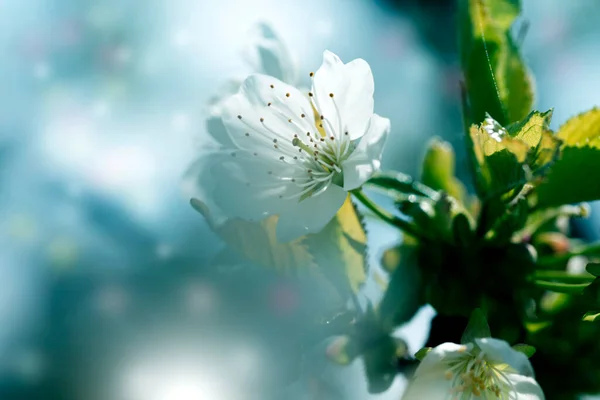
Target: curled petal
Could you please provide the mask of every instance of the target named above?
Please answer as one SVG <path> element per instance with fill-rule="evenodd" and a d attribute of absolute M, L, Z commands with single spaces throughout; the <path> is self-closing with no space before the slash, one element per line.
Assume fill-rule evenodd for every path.
<path fill-rule="evenodd" d="M 521 375 L 530 376 L 534 375 L 533 369 L 526 355 L 513 349 L 508 343 L 502 340 L 491 338 L 482 338 L 476 339 L 476 343 L 486 355 L 486 359 L 499 364 L 504 363 L 509 365 L 513 371 Z"/>
<path fill-rule="evenodd" d="M 384 145 L 390 130 L 390 120 L 374 114 L 371 119 L 368 131 L 360 140 L 359 144 L 348 158 L 342 164 L 344 172 L 344 189 L 349 191 L 359 187 L 373 175 L 373 173 L 380 169 L 381 159 Z"/>
<path fill-rule="evenodd" d="M 525 376 L 518 374 L 510 374 L 506 376 L 514 389 L 514 393 L 511 399 L 518 400 L 545 400 L 545 396 L 540 386 L 533 378 Z"/>

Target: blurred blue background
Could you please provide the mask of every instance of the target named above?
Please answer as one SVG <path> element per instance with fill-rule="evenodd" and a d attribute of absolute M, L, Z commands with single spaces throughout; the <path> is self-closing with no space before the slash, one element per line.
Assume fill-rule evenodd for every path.
<path fill-rule="evenodd" d="M 222 246 L 182 192 L 181 178 L 201 146 L 208 103 L 227 80 L 252 73 L 241 56 L 249 32 L 259 21 L 270 23 L 289 47 L 305 77 L 319 66 L 324 48 L 332 50 L 346 61 L 362 57 L 370 63 L 376 81 L 375 112 L 392 120 L 392 131 L 384 155 L 384 167 L 418 176 L 420 157 L 429 138 L 438 134 L 456 146 L 461 176 L 467 172 L 462 146 L 453 1 L 289 0 L 218 1 L 2 0 L 0 10 L 0 399 L 146 400 L 345 399 L 397 399 L 404 383 L 401 377 L 388 394 L 368 397 L 360 364 L 344 369 L 327 364 L 321 347 L 305 349 L 302 333 L 324 307 L 308 288 L 264 270 L 219 268 L 209 262 Z M 557 127 L 569 117 L 600 103 L 598 1 L 523 0 L 524 18 L 529 27 L 522 50 L 537 80 L 538 109 L 555 108 L 553 126 Z M 415 352 L 424 343 L 432 310 L 424 309 L 410 326 L 401 332 Z M 399 239 L 393 231 L 371 223 L 369 233 L 373 268 L 383 249 Z M 580 229 L 589 239 L 599 235 L 600 211 Z M 367 295 L 377 297 L 376 285 L 367 283 Z"/>

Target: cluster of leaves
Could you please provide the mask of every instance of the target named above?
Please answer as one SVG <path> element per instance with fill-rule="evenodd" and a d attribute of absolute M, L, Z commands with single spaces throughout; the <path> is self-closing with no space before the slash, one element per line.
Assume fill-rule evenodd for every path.
<path fill-rule="evenodd" d="M 363 330 L 341 338 L 334 359 L 348 361 L 362 352 L 367 363 L 367 373 L 372 391 L 379 392 L 391 384 L 389 374 L 394 364 L 389 355 L 398 356 L 398 348 L 389 337 L 393 330 L 410 320 L 422 304 L 431 304 L 440 316 L 463 316 L 465 321 L 480 307 L 488 317 L 492 336 L 514 343 L 530 357 L 539 346 L 539 353 L 532 359 L 533 365 L 547 364 L 539 368 L 538 378 L 554 398 L 574 398 L 578 393 L 600 391 L 597 379 L 600 367 L 591 356 L 597 352 L 584 353 L 584 347 L 600 348 L 590 337 L 600 333 L 600 324 L 589 324 L 600 319 L 600 285 L 598 264 L 589 264 L 586 272 L 574 274 L 566 269 L 568 260 L 575 254 L 600 255 L 598 246 L 579 246 L 564 227 L 564 219 L 587 216 L 587 207 L 570 204 L 600 200 L 600 186 L 595 175 L 600 166 L 600 110 L 593 109 L 569 120 L 555 132 L 550 129 L 552 110 L 541 112 L 532 109 L 534 103 L 532 79 L 510 30 L 521 8 L 517 0 L 469 0 L 462 2 L 460 32 L 464 75 L 463 98 L 466 143 L 476 196 L 469 196 L 463 183 L 454 175 L 455 157 L 451 145 L 438 139 L 432 140 L 425 155 L 420 183 L 400 174 L 381 174 L 368 181 L 368 187 L 386 191 L 396 199 L 397 211 L 404 216 L 390 220 L 405 231 L 403 243 L 383 253 L 382 265 L 391 277 L 382 301 L 358 321 L 367 325 L 379 344 L 364 345 Z M 566 353 L 553 345 L 559 341 L 581 341 L 569 347 L 579 351 Z M 565 319 L 571 321 L 572 337 L 561 337 L 561 325 Z M 375 364 L 371 354 L 380 348 L 388 348 L 388 353 L 381 354 Z M 575 374 L 580 374 L 573 385 L 556 386 Z M 547 380 L 543 375 L 549 364 L 555 369 Z M 381 372 L 379 379 L 368 372 L 374 370 Z M 551 379 L 560 372 L 562 380 Z"/>
<path fill-rule="evenodd" d="M 527 343 L 539 348 L 532 361 L 538 367 L 538 378 L 551 398 L 575 398 L 579 392 L 600 392 L 600 364 L 593 359 L 600 349 L 597 342 L 600 326 L 593 322 L 600 320 L 600 285 L 598 264 L 591 263 L 580 274 L 567 270 L 567 262 L 575 255 L 600 256 L 599 246 L 582 246 L 569 236 L 563 220 L 587 214 L 587 208 L 571 204 L 600 200 L 600 187 L 596 173 L 600 167 L 600 110 L 593 109 L 569 120 L 554 133 L 550 128 L 552 110 L 541 112 L 533 110 L 534 97 L 532 79 L 510 31 L 521 7 L 518 0 L 464 0 L 459 11 L 461 52 L 464 76 L 463 95 L 465 134 L 476 196 L 469 198 L 463 185 L 454 175 L 454 153 L 449 144 L 434 138 L 425 156 L 420 184 L 403 177 L 379 176 L 368 182 L 371 186 L 393 192 L 400 212 L 412 227 L 403 244 L 387 252 L 383 264 L 394 258 L 390 283 L 378 310 L 381 321 L 397 326 L 407 321 L 420 304 L 430 303 L 441 316 L 468 316 L 480 306 L 488 317 L 492 335 L 512 343 Z M 578 385 L 563 385 L 571 376 Z M 568 329 L 563 328 L 564 321 L 571 321 Z"/>

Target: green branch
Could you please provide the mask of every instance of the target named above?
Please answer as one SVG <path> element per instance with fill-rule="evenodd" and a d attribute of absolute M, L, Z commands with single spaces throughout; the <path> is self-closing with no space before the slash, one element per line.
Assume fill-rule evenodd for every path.
<path fill-rule="evenodd" d="M 584 289 L 589 285 L 588 283 L 580 284 L 572 284 L 553 282 L 540 280 L 536 280 L 532 283 L 539 288 L 551 291 L 560 293 L 573 294 L 581 294 Z"/>
<path fill-rule="evenodd" d="M 364 184 L 368 186 L 379 189 L 383 189 L 387 191 L 393 191 L 406 194 L 413 194 L 425 197 L 435 201 L 439 199 L 439 193 L 422 183 L 415 181 L 409 176 L 398 172 L 391 173 L 379 173 L 375 175 Z"/>
<path fill-rule="evenodd" d="M 559 281 L 565 283 L 588 283 L 592 282 L 595 278 L 594 276 L 587 274 L 571 274 L 565 271 L 557 271 L 539 270 L 534 273 L 532 277 L 534 280 L 551 281 Z"/>
<path fill-rule="evenodd" d="M 571 257 L 581 255 L 589 255 L 596 254 L 600 255 L 600 242 L 598 242 L 583 246 L 575 249 L 567 253 L 557 255 L 541 257 L 538 260 L 537 265 L 551 265 L 556 263 L 568 261 Z"/>
<path fill-rule="evenodd" d="M 352 195 L 366 207 L 384 221 L 400 229 L 406 233 L 416 238 L 423 238 L 423 236 L 414 225 L 393 215 L 379 206 L 366 196 L 359 188 L 355 190 L 351 191 Z"/>

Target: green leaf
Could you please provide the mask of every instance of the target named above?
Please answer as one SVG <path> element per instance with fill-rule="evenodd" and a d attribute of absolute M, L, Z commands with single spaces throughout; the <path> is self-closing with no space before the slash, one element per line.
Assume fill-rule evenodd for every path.
<path fill-rule="evenodd" d="M 560 157 L 552 167 L 546 179 L 538 188 L 538 207 L 542 208 L 574 203 L 592 201 L 600 199 L 600 186 L 594 172 L 599 170 L 600 166 L 600 109 L 596 108 L 569 119 L 559 130 L 556 136 L 563 141 Z"/>
<path fill-rule="evenodd" d="M 463 184 L 455 176 L 455 153 L 450 143 L 446 142 L 441 139 L 436 137 L 431 140 L 424 158 L 421 176 L 421 181 L 426 185 L 435 190 L 440 190 L 445 192 L 459 201 L 464 202 L 466 195 L 466 190 Z"/>
<path fill-rule="evenodd" d="M 367 380 L 368 392 L 372 394 L 376 394 L 384 392 L 389 389 L 393 382 L 398 371 L 395 363 L 397 352 L 397 345 L 395 340 L 389 336 L 382 336 L 368 346 L 363 353 L 363 359 Z"/>
<path fill-rule="evenodd" d="M 535 94 L 534 93 L 534 84 L 531 72 L 522 59 L 518 48 L 508 33 L 507 34 L 508 50 L 506 56 L 506 64 L 505 68 L 498 68 L 504 71 L 505 80 L 500 79 L 499 88 L 501 92 L 503 104 L 505 105 L 507 117 L 509 121 L 516 121 L 522 118 L 533 106 Z"/>
<path fill-rule="evenodd" d="M 583 295 L 586 302 L 592 306 L 596 306 L 600 307 L 600 277 L 598 277 L 583 289 Z"/>
<path fill-rule="evenodd" d="M 472 313 L 466 328 L 463 334 L 461 339 L 461 343 L 464 344 L 472 343 L 478 338 L 486 338 L 491 337 L 490 329 L 485 316 L 481 309 L 477 308 Z"/>
<path fill-rule="evenodd" d="M 408 216 L 413 220 L 413 224 L 419 227 L 419 231 L 423 237 L 424 236 L 431 238 L 440 236 L 440 230 L 437 225 L 438 221 L 436 221 L 436 214 L 434 206 L 430 200 L 428 200 L 414 196 L 409 196 L 408 200 L 400 201 L 398 205 L 400 212 Z"/>
<path fill-rule="evenodd" d="M 513 207 L 509 209 L 502 215 L 498 218 L 492 228 L 491 236 L 495 242 L 506 243 L 510 242 L 515 232 L 521 230 L 526 224 L 529 212 L 529 207 L 527 199 L 521 198 L 520 197 Z"/>
<path fill-rule="evenodd" d="M 369 302 L 364 312 L 356 322 L 354 331 L 352 335 L 356 340 L 359 345 L 366 374 L 369 393 L 380 393 L 386 391 L 391 385 L 398 371 L 397 366 L 397 358 L 406 356 L 408 347 L 403 340 L 391 337 L 382 327 L 378 316 Z"/>
<path fill-rule="evenodd" d="M 562 153 L 559 160 L 553 165 L 545 180 L 537 188 L 537 207 L 542 208 L 553 207 L 568 204 L 592 201 L 600 199 L 600 185 L 598 181 L 597 171 L 600 171 L 600 148 L 586 146 L 582 147 L 576 146 L 567 146 L 562 149 Z"/>
<path fill-rule="evenodd" d="M 469 132 L 470 142 L 472 146 L 476 185 L 479 194 L 484 200 L 506 194 L 510 197 L 516 195 L 523 186 L 534 178 L 543 175 L 558 157 L 560 141 L 552 133 L 548 127 L 552 114 L 552 110 L 543 113 L 536 111 L 531 112 L 526 118 L 505 128 L 490 117 L 482 125 L 473 125 Z"/>
<path fill-rule="evenodd" d="M 461 213 L 456 216 L 453 220 L 453 235 L 455 243 L 461 246 L 465 247 L 471 245 L 475 237 L 474 233 L 471 228 L 469 220 L 466 215 Z"/>
<path fill-rule="evenodd" d="M 503 125 L 519 120 L 526 116 L 533 104 L 533 85 L 531 76 L 522 59 L 519 51 L 511 36 L 510 29 L 520 10 L 520 2 L 513 0 L 464 0 L 459 2 L 459 16 L 461 59 L 464 74 L 470 114 L 469 123 L 479 123 L 483 121 L 487 112 Z"/>
<path fill-rule="evenodd" d="M 478 126 L 472 126 L 469 132 L 473 148 L 476 176 L 476 186 L 480 197 L 484 199 L 499 196 L 510 191 L 517 192 L 527 181 L 523 167 L 529 149 L 527 145 L 519 140 L 511 137 L 507 133 L 498 132 L 499 141 L 485 130 L 482 125 Z"/>
<path fill-rule="evenodd" d="M 600 263 L 588 263 L 586 267 L 586 271 L 591 274 L 597 277 L 600 277 Z"/>
<path fill-rule="evenodd" d="M 517 344 L 511 347 L 513 348 L 513 349 L 520 352 L 524 354 L 529 358 L 533 356 L 536 352 L 536 348 L 530 345 L 524 344 Z"/>
<path fill-rule="evenodd" d="M 593 109 L 578 115 L 568 120 L 565 124 L 561 126 L 557 133 L 557 136 L 564 141 L 565 146 L 588 146 L 598 148 L 600 148 L 600 108 L 593 108 Z"/>
<path fill-rule="evenodd" d="M 361 216 L 349 197 L 340 209 L 333 220 L 329 222 L 323 230 L 316 234 L 307 235 L 304 241 L 318 269 L 345 295 L 358 292 L 361 286 L 366 280 L 367 267 L 366 262 L 367 239 Z"/>
<path fill-rule="evenodd" d="M 600 312 L 589 312 L 585 314 L 582 319 L 583 321 L 592 322 L 600 321 Z"/>
<path fill-rule="evenodd" d="M 259 222 L 251 222 L 236 218 L 232 218 L 221 224 L 216 224 L 210 212 L 204 203 L 196 199 L 191 200 L 192 206 L 206 218 L 213 231 L 233 250 L 245 258 L 259 265 L 289 276 L 310 277 L 327 290 L 334 288 L 340 297 L 340 301 L 345 302 L 352 292 L 357 292 L 360 286 L 366 279 L 365 257 L 366 245 L 366 235 L 359 216 L 349 196 L 337 214 L 320 233 L 305 236 L 287 243 L 280 243 L 276 238 L 277 216 L 271 216 Z"/>
<path fill-rule="evenodd" d="M 493 227 L 496 222 L 507 210 L 507 206 L 498 198 L 491 198 L 483 203 L 481 210 L 478 217 L 477 224 L 477 236 L 484 237 L 489 230 Z"/>
<path fill-rule="evenodd" d="M 386 332 L 390 332 L 396 327 L 409 321 L 423 304 L 423 300 L 421 290 L 421 275 L 419 270 L 418 261 L 417 247 L 409 244 L 402 245 L 386 250 L 382 258 L 382 265 L 386 270 L 391 272 L 391 277 L 386 291 L 378 307 L 378 314 L 383 328 Z"/>
<path fill-rule="evenodd" d="M 219 235 L 229 247 L 247 259 L 259 265 L 282 272 L 301 276 L 317 272 L 311 256 L 303 242 L 303 238 L 297 239 L 288 243 L 281 243 L 276 240 L 275 231 L 277 220 L 276 215 L 259 222 L 251 222 L 236 218 L 230 219 L 220 225 L 215 224 L 211 214 L 206 205 L 199 200 L 191 199 L 191 205 L 206 218 L 213 231 Z"/>
<path fill-rule="evenodd" d="M 422 348 L 414 355 L 416 359 L 417 359 L 421 362 L 432 349 L 431 347 L 425 347 L 423 348 Z"/>

